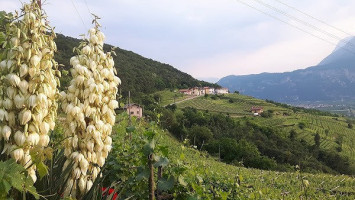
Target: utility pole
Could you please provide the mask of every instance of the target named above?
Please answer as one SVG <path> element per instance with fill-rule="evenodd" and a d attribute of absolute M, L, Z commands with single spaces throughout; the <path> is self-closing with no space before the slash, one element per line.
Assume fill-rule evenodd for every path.
<path fill-rule="evenodd" d="M 219 146 L 219 161 L 221 161 L 221 154 L 220 143 Z"/>
<path fill-rule="evenodd" d="M 128 105 L 129 119 L 129 125 L 131 125 L 131 117 L 130 106 L 131 108 L 130 101 L 130 90 L 128 93 Z"/>

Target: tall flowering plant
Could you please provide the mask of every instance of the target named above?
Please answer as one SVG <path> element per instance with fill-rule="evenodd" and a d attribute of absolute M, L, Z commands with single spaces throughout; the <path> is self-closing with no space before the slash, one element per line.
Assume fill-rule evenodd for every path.
<path fill-rule="evenodd" d="M 54 129 L 58 105 L 56 101 L 59 94 L 58 89 L 60 72 L 57 69 L 57 64 L 53 58 L 56 50 L 56 45 L 54 41 L 55 35 L 48 23 L 45 15 L 35 0 L 30 3 L 23 6 L 21 15 L 16 15 L 12 17 L 6 27 L 5 34 L 6 38 L 2 46 L 4 48 L 3 59 L 0 63 L 0 139 L 4 141 L 4 147 L 2 153 L 12 157 L 26 168 L 35 183 L 37 179 L 36 170 L 36 165 L 32 165 L 32 156 L 38 154 L 48 146 L 49 140 L 49 131 Z"/>
<path fill-rule="evenodd" d="M 99 29 L 99 25 L 95 19 L 95 27 L 89 30 L 88 34 L 88 38 L 83 41 L 77 49 L 77 55 L 70 59 L 70 63 L 72 67 L 70 71 L 73 78 L 66 92 L 61 92 L 62 104 L 62 108 L 66 114 L 66 125 L 64 146 L 67 159 L 65 166 L 68 166 L 71 161 L 74 165 L 64 195 L 73 197 L 82 196 L 85 192 L 89 191 L 98 175 L 111 149 L 112 138 L 110 137 L 115 120 L 115 114 L 114 109 L 118 107 L 118 103 L 116 97 L 120 80 L 115 74 L 114 62 L 112 56 L 113 52 L 104 53 L 103 47 L 105 36 Z"/>

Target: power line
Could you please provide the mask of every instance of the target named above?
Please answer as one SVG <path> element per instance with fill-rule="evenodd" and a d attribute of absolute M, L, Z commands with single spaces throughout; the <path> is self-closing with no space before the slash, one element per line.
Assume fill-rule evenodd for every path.
<path fill-rule="evenodd" d="M 84 0 L 86 7 L 89 13 L 92 13 L 89 8 L 86 0 Z"/>
<path fill-rule="evenodd" d="M 260 12 L 270 17 L 279 21 L 295 28 L 298 29 L 298 30 L 308 34 L 321 40 L 334 46 L 337 46 L 337 44 L 333 42 L 329 41 L 326 39 L 316 35 L 309 31 L 303 29 L 282 19 L 275 16 L 262 10 L 247 3 L 241 0 L 235 0 L 242 4 Z M 347 48 L 341 47 L 340 48 L 345 50 L 351 53 L 355 54 L 355 52 Z"/>
<path fill-rule="evenodd" d="M 86 26 L 82 17 L 78 11 L 78 10 L 75 5 L 73 1 L 74 0 L 70 0 L 76 12 L 81 20 L 83 25 L 85 29 L 88 29 Z"/>
<path fill-rule="evenodd" d="M 334 29 L 347 35 L 352 36 L 353 36 L 352 34 L 348 33 L 343 30 L 328 23 L 313 16 L 300 10 L 293 6 L 291 6 L 279 0 L 273 0 L 287 7 L 297 11 L 298 12 L 317 21 Z"/>
<path fill-rule="evenodd" d="M 312 24 L 302 20 L 292 15 L 291 15 L 284 11 L 275 7 L 260 0 L 253 0 L 260 4 L 281 14 L 302 24 L 311 28 L 328 36 L 338 40 L 343 43 L 348 44 L 350 44 L 353 48 L 354 46 L 355 45 L 350 42 L 345 42 L 341 40 L 344 38 L 341 38 L 318 27 Z"/>

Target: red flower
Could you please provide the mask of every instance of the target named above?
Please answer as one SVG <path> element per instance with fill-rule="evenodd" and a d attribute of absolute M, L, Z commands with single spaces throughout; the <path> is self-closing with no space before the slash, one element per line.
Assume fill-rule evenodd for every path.
<path fill-rule="evenodd" d="M 114 193 L 114 189 L 113 188 L 109 188 L 108 191 L 108 195 L 107 192 L 107 188 L 105 187 L 102 188 L 103 194 L 102 193 L 103 197 L 111 195 L 113 192 L 114 194 L 112 200 L 116 200 L 118 198 L 118 194 L 116 193 Z"/>

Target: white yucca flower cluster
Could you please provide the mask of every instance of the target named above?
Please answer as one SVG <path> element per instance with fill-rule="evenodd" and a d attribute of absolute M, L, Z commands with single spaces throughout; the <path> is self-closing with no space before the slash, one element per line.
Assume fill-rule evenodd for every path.
<path fill-rule="evenodd" d="M 65 149 L 65 155 L 68 159 L 65 164 L 64 168 L 73 162 L 73 170 L 65 191 L 65 196 L 78 196 L 82 195 L 92 187 L 94 181 L 100 172 L 100 168 L 104 165 L 106 159 L 111 149 L 112 138 L 110 137 L 115 120 L 115 114 L 114 109 L 118 107 L 118 103 L 116 97 L 120 80 L 115 74 L 114 62 L 110 52 L 104 53 L 103 48 L 104 34 L 100 32 L 97 24 L 96 27 L 88 31 L 89 39 L 82 43 L 78 50 L 78 55 L 71 58 L 69 63 L 74 67 L 70 70 L 73 78 L 68 88 L 67 92 L 61 92 L 62 104 L 62 108 L 67 115 L 65 135 L 66 139 L 64 143 Z"/>
<path fill-rule="evenodd" d="M 34 182 L 37 180 L 35 164 L 33 166 L 30 154 L 32 149 L 36 146 L 36 151 L 45 149 L 49 142 L 49 131 L 54 129 L 58 105 L 55 98 L 58 97 L 59 72 L 57 69 L 57 64 L 53 58 L 56 49 L 56 45 L 54 41 L 55 34 L 50 35 L 46 34 L 51 30 L 46 22 L 46 18 L 37 4 L 34 0 L 32 4 L 24 4 L 22 11 L 23 17 L 21 20 L 15 20 L 6 28 L 7 43 L 5 47 L 5 59 L 0 61 L 0 72 L 1 76 L 0 91 L 0 138 L 5 141 L 4 148 L 2 152 L 10 156 L 23 165 L 28 171 Z"/>

